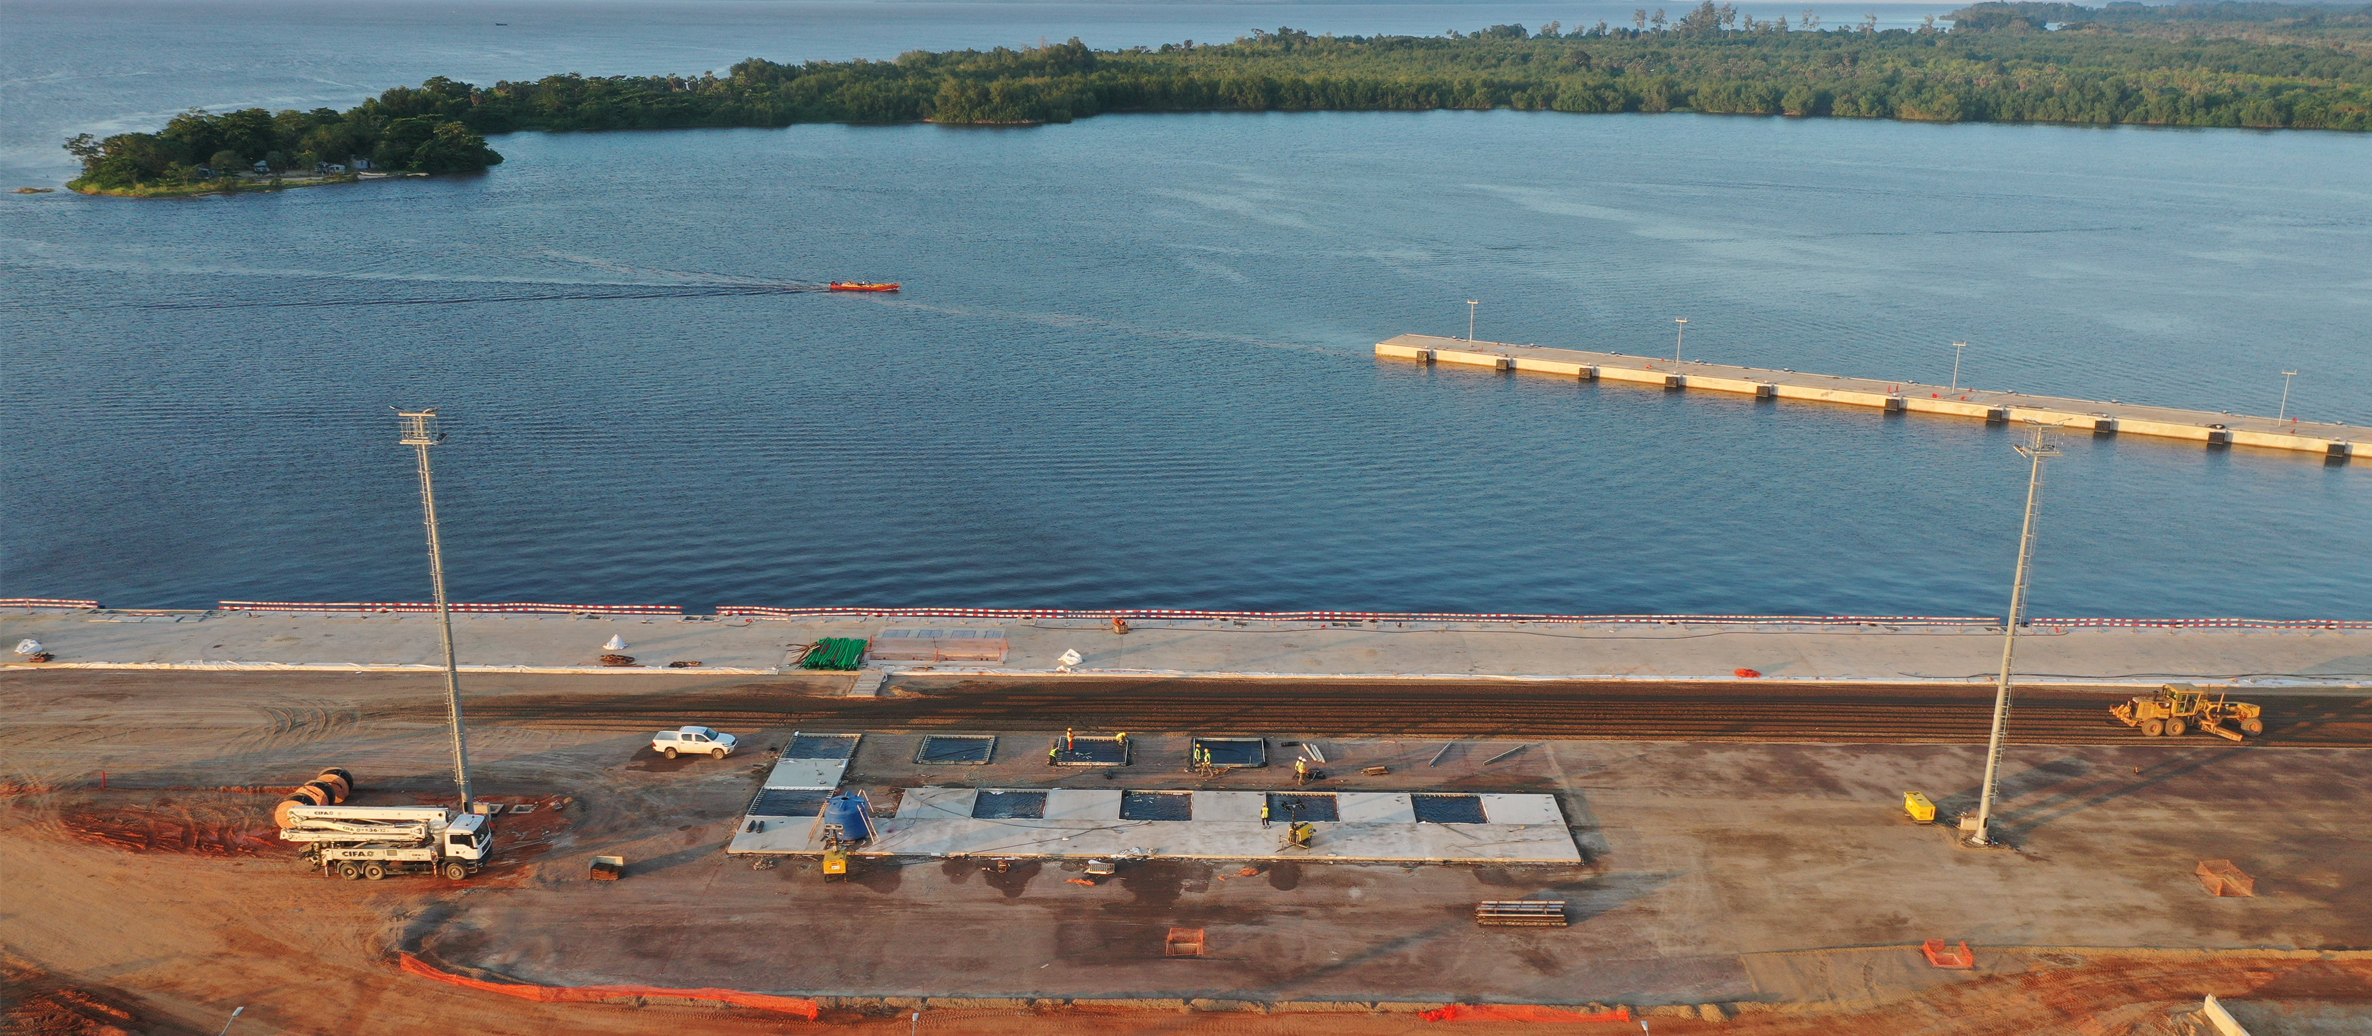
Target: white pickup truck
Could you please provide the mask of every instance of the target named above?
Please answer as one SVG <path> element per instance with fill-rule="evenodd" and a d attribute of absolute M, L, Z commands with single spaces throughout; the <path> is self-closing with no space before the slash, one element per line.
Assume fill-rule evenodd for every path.
<path fill-rule="evenodd" d="M 723 759 L 735 750 L 737 742 L 734 736 L 703 726 L 686 725 L 674 730 L 657 732 L 653 737 L 652 748 L 671 760 L 681 754 L 705 754 L 717 759 Z"/>

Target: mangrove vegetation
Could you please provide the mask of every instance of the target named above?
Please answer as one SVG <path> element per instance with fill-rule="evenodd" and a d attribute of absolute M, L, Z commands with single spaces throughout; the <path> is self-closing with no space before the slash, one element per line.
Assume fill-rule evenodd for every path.
<path fill-rule="evenodd" d="M 1640 8 L 1627 25 L 1502 25 L 1433 37 L 1316 36 L 1299 30 L 1254 31 L 1233 41 L 1096 51 L 1075 40 L 1036 48 L 907 53 L 892 61 L 780 63 L 749 58 L 721 75 L 620 77 L 565 75 L 480 87 L 437 77 L 417 88 L 398 88 L 349 111 L 187 113 L 159 132 L 70 141 L 85 170 L 75 189 L 121 193 L 275 170 L 358 166 L 426 173 L 477 170 L 501 160 L 483 138 L 508 132 L 783 126 L 808 122 L 1004 125 L 1054 123 L 1115 112 L 1526 110 L 1582 113 L 1691 111 L 1743 115 L 2372 131 L 2372 9 L 2241 2 L 2167 7 L 1981 3 L 1912 30 L 1824 24 L 1816 14 L 1763 21 L 1709 0 L 1675 18 Z"/>

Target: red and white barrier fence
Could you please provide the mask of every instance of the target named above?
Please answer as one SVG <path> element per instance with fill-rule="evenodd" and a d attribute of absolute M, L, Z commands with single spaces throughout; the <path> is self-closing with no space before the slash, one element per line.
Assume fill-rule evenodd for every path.
<path fill-rule="evenodd" d="M 2372 629 L 2372 622 L 2328 620 L 2264 620 L 2236 618 L 2148 619 L 2085 618 L 2036 618 L 2028 623 L 2035 626 L 2149 628 L 2257 628 L 2280 629 Z"/>
<path fill-rule="evenodd" d="M 0 598 L 0 609 L 20 609 L 98 610 L 101 603 L 95 600 L 28 598 Z"/>
<path fill-rule="evenodd" d="M 453 603 L 448 606 L 450 611 L 461 613 L 652 615 L 682 615 L 682 607 L 672 605 L 594 605 L 513 602 L 509 603 Z M 291 612 L 432 613 L 437 609 L 433 603 L 407 602 L 285 602 L 219 601 L 219 608 L 226 611 Z"/>
<path fill-rule="evenodd" d="M 1999 627 L 2000 617 L 1896 616 L 1809 616 L 1722 614 L 1573 615 L 1518 613 L 1409 613 L 1322 611 L 1267 612 L 1165 609 L 1068 610 L 1050 609 L 991 609 L 719 606 L 718 616 L 775 619 L 889 618 L 902 619 L 1047 619 L 1100 620 L 1184 619 L 1304 622 L 1398 621 L 1439 622 L 1508 622 L 1582 624 L 1660 624 Z M 2213 619 L 2032 618 L 2027 627 L 2372 629 L 2372 621 Z"/>
<path fill-rule="evenodd" d="M 774 620 L 876 618 L 890 619 L 1085 620 L 1220 620 L 1290 622 L 1443 622 L 1674 625 L 1789 625 L 1835 627 L 1999 627 L 2001 618 L 1981 616 L 1812 616 L 1725 614 L 1580 615 L 1527 613 L 1408 613 L 1348 611 L 1246 611 L 1178 609 L 1121 609 L 1097 610 L 968 608 L 912 608 L 719 606 L 716 616 Z M 2372 629 L 2372 621 L 2221 618 L 2155 619 L 2113 618 L 2032 618 L 2027 628 L 2072 628 L 2346 630 Z M 453 612 L 487 614 L 576 614 L 681 616 L 684 609 L 675 605 L 610 605 L 511 602 L 450 604 Z M 305 602 L 218 601 L 224 611 L 279 612 L 434 613 L 435 605 L 421 602 Z M 81 599 L 0 598 L 0 609 L 99 610 L 101 602 Z"/>

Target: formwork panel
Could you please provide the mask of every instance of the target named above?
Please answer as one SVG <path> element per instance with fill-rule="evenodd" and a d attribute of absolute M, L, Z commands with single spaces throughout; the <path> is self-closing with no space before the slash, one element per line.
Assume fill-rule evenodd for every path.
<path fill-rule="evenodd" d="M 1055 737 L 1052 747 L 1053 751 L 1048 760 L 1056 765 L 1073 766 L 1123 766 L 1129 764 L 1132 747 L 1118 736 L 1099 736 Z"/>
<path fill-rule="evenodd" d="M 815 817 L 821 814 L 824 803 L 832 793 L 829 789 L 763 789 L 753 799 L 745 813 L 751 816 L 790 817 Z"/>
<path fill-rule="evenodd" d="M 783 759 L 806 759 L 846 761 L 851 758 L 862 735 L 851 734 L 821 734 L 795 733 L 791 743 L 782 753 Z"/>
<path fill-rule="evenodd" d="M 923 737 L 915 755 L 915 763 L 926 765 L 953 764 L 982 765 L 992 761 L 997 740 L 996 736 L 952 735 L 931 735 Z"/>
<path fill-rule="evenodd" d="M 1422 823 L 1451 824 L 1481 824 L 1488 822 L 1479 794 L 1417 794 L 1411 796 L 1414 819 Z"/>
<path fill-rule="evenodd" d="M 973 819 L 1044 819 L 1049 794 L 1045 791 L 995 790 L 982 789 L 974 802 L 971 814 Z"/>
<path fill-rule="evenodd" d="M 1341 819 L 1336 795 L 1332 793 L 1277 792 L 1266 795 L 1273 820 L 1280 822 L 1299 821 L 1322 822 L 1335 822 Z"/>
<path fill-rule="evenodd" d="M 1194 819 L 1193 808 L 1194 795 L 1190 792 L 1128 791 L 1123 793 L 1120 809 L 1120 818 L 1124 820 L 1151 821 L 1188 821 Z"/>
<path fill-rule="evenodd" d="M 1211 763 L 1216 766 L 1230 768 L 1255 768 L 1268 766 L 1265 740 L 1260 738 L 1197 737 L 1190 740 L 1190 749 L 1198 753 L 1206 753 Z"/>

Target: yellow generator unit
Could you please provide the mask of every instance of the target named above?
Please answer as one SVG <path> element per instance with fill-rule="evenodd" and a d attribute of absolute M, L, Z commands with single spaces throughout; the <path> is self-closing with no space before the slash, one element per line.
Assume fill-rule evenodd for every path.
<path fill-rule="evenodd" d="M 1906 814 L 1912 821 L 1920 823 L 1932 823 L 1936 820 L 1937 808 L 1931 799 L 1923 793 L 1915 791 L 1905 791 L 1904 796 L 1904 806 Z"/>
<path fill-rule="evenodd" d="M 2261 705 L 2229 701 L 2223 691 L 2212 696 L 2191 684 L 2165 684 L 2152 696 L 2137 696 L 2110 709 L 2115 719 L 2147 736 L 2179 736 L 2193 728 L 2234 741 L 2242 741 L 2244 736 L 2261 734 L 2264 728 Z"/>

